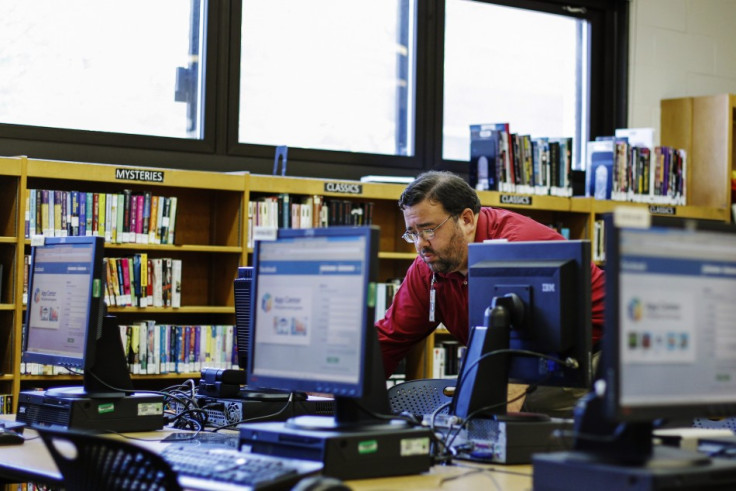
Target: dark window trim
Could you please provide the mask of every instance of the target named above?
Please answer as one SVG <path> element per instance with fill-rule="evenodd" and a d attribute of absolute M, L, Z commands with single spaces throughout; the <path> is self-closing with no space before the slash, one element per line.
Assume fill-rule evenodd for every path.
<path fill-rule="evenodd" d="M 239 0 L 210 0 L 207 4 L 207 58 L 205 70 L 208 88 L 205 94 L 204 140 L 194 140 L 0 124 L 0 155 L 27 155 L 34 158 L 219 171 L 247 170 L 256 173 L 271 174 L 273 167 L 274 147 L 269 145 L 247 145 L 237 143 L 238 86 L 240 47 L 241 4 Z M 465 174 L 466 162 L 442 160 L 442 115 L 444 31 L 445 0 L 418 0 L 417 5 L 416 58 L 415 155 L 411 157 L 289 148 L 287 175 L 355 179 L 366 174 L 386 174 L 410 176 L 427 169 L 444 169 Z M 614 133 L 614 129 L 627 125 L 628 27 L 629 0 L 474 0 L 583 17 L 595 23 L 592 36 L 591 97 L 590 137 Z M 567 7 L 585 8 L 585 12 L 576 14 L 562 8 Z"/>

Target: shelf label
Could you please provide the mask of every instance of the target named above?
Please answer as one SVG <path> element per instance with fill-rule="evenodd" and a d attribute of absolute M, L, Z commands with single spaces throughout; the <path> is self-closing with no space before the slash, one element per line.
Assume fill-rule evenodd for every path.
<path fill-rule="evenodd" d="M 651 205 L 649 207 L 649 212 L 653 214 L 665 215 L 669 215 L 673 216 L 676 215 L 676 208 L 673 206 Z"/>
<path fill-rule="evenodd" d="M 356 194 L 354 195 L 362 194 L 362 185 L 356 183 L 334 182 L 324 182 L 324 192 L 334 193 L 351 194 Z"/>
<path fill-rule="evenodd" d="M 532 196 L 524 195 L 515 195 L 502 194 L 500 197 L 500 202 L 503 204 L 510 204 L 517 205 L 532 206 Z"/>
<path fill-rule="evenodd" d="M 139 169 L 117 168 L 115 171 L 115 179 L 120 180 L 150 182 L 157 182 L 161 183 L 164 182 L 164 171 L 152 171 L 148 169 Z"/>

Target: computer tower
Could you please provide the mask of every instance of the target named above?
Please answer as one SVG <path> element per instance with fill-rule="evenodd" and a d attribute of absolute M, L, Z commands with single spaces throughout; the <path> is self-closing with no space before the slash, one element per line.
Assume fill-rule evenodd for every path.
<path fill-rule="evenodd" d="M 252 320 L 251 309 L 252 294 L 254 275 L 253 267 L 244 266 L 238 268 L 238 273 L 234 283 L 234 302 L 236 322 L 235 336 L 236 336 L 238 363 L 239 367 L 244 370 L 247 369 L 248 351 L 250 343 L 250 324 Z"/>

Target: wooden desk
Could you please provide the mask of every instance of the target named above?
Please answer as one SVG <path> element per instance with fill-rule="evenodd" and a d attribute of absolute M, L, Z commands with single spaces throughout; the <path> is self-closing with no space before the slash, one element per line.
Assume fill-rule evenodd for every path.
<path fill-rule="evenodd" d="M 504 466 L 487 466 L 458 462 L 457 465 L 443 466 L 435 466 L 427 473 L 419 475 L 348 481 L 350 488 L 356 491 L 417 490 L 486 490 L 527 491 L 532 489 L 532 468 L 528 465 Z M 17 482 L 40 482 L 53 485 L 60 482 L 61 476 L 53 460 L 42 441 L 33 430 L 26 428 L 24 434 L 28 441 L 21 445 L 0 446 L 0 484 L 7 484 Z M 134 438 L 129 442 L 160 451 L 166 444 L 159 441 L 176 430 L 163 430 L 161 431 L 131 434 Z M 110 436 L 114 438 L 124 438 L 119 436 Z"/>

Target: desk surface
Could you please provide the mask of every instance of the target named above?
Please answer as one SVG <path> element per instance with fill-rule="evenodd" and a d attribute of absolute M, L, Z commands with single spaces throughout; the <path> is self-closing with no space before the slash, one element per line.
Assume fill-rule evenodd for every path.
<path fill-rule="evenodd" d="M 408 490 L 436 489 L 451 490 L 494 489 L 514 491 L 519 490 L 532 490 L 532 468 L 528 465 L 502 466 L 487 466 L 459 463 L 451 466 L 435 466 L 429 472 L 419 475 L 374 479 L 347 481 L 350 488 L 357 491 L 382 490 Z M 24 434 L 28 441 L 21 445 L 0 446 L 0 482 L 23 482 L 36 480 L 49 483 L 57 482 L 61 479 L 61 475 L 42 441 L 33 430 L 26 428 Z M 136 438 L 128 441 L 160 451 L 166 444 L 159 441 L 175 430 L 163 430 L 154 432 L 130 434 Z"/>

